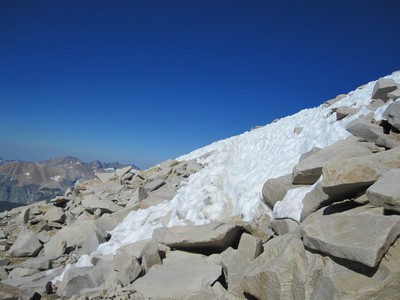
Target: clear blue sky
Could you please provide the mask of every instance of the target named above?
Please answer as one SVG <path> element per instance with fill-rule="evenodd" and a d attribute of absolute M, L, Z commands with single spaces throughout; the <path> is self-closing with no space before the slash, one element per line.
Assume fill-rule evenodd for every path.
<path fill-rule="evenodd" d="M 9 159 L 37 160 L 66 155 L 74 155 L 86 160 L 116 161 L 135 164 L 143 168 L 188 152 L 218 140 L 242 133 L 255 126 L 265 124 L 303 109 L 316 106 L 340 93 L 346 93 L 367 82 L 400 70 L 400 0 L 338 1 L 184 0 L 108 1 L 63 0 L 34 1 L 0 0 L 0 156 Z"/>

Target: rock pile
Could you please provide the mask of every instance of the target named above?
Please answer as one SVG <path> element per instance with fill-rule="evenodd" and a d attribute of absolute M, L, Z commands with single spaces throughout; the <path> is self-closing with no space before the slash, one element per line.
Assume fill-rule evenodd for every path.
<path fill-rule="evenodd" d="M 36 293 L 41 294 L 46 293 L 46 284 L 55 276 L 60 275 L 64 267 L 68 264 L 76 262 L 78 257 L 84 254 L 89 254 L 111 237 L 107 232 L 112 230 L 132 211 L 158 204 L 172 199 L 183 182 L 192 174 L 200 170 L 202 166 L 194 161 L 181 162 L 170 160 L 145 171 L 137 171 L 128 166 L 110 173 L 96 173 L 97 178 L 77 185 L 72 189 L 68 189 L 64 196 L 56 196 L 49 204 L 44 201 L 0 213 L 0 278 L 2 286 L 0 290 L 0 298 L 11 297 L 29 297 Z M 129 253 L 123 256 L 121 248 L 115 259 L 108 262 L 105 258 L 98 262 L 102 267 L 101 272 L 97 270 L 84 272 L 75 270 L 65 274 L 65 279 L 58 289 L 65 298 L 79 293 L 81 288 L 98 287 L 106 278 L 106 274 L 115 275 L 110 273 L 114 268 L 120 271 L 122 266 L 128 268 L 123 272 L 131 272 L 131 267 L 126 265 L 126 261 L 135 261 L 131 258 L 126 260 Z M 146 271 L 156 262 L 162 262 L 158 256 L 158 243 L 142 250 L 147 252 L 151 248 L 156 253 L 137 255 L 136 262 L 139 258 Z M 78 286 L 73 283 L 77 276 L 83 276 Z M 128 282 L 124 275 L 119 274 L 116 278 L 124 278 L 121 282 Z"/>
<path fill-rule="evenodd" d="M 79 256 L 90 253 L 110 238 L 108 233 L 131 211 L 151 206 L 172 198 L 185 179 L 203 167 L 194 161 L 187 162 L 167 161 L 156 167 L 142 172 L 131 172 L 130 168 L 121 169 L 112 174 L 97 174 L 98 179 L 77 186 L 64 196 L 53 199 L 51 204 L 39 203 L 1 214 L 0 246 L 3 251 L 0 260 L 0 298 L 29 299 L 34 293 L 37 298 L 55 299 L 60 297 L 75 299 L 305 299 L 400 299 L 400 214 L 400 135 L 398 125 L 400 116 L 397 98 L 400 87 L 390 80 L 384 79 L 376 83 L 369 107 L 372 114 L 366 114 L 349 123 L 347 129 L 353 136 L 323 149 L 316 148 L 303 155 L 291 173 L 265 182 L 262 192 L 263 200 L 275 213 L 283 199 L 300 188 L 307 191 L 301 199 L 301 214 L 295 218 L 271 218 L 266 214 L 251 222 L 243 221 L 240 215 L 206 225 L 165 227 L 156 229 L 151 238 L 123 245 L 114 255 L 93 256 L 88 266 L 67 268 L 61 280 L 56 283 L 49 282 L 55 275 L 60 275 L 67 263 L 74 263 Z M 353 107 L 334 107 L 343 95 L 325 103 L 337 117 L 337 122 L 345 122 L 348 117 L 360 112 Z M 384 110 L 384 120 L 373 120 L 373 112 L 378 109 Z"/>

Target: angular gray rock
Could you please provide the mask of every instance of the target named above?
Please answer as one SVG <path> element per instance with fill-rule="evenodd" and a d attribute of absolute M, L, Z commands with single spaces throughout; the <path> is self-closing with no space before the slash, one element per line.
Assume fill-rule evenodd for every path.
<path fill-rule="evenodd" d="M 108 275 L 112 270 L 106 267 L 96 267 L 91 266 L 89 267 L 73 267 L 65 271 L 64 277 L 60 284 L 58 285 L 58 289 L 57 293 L 62 296 L 67 297 L 71 297 L 75 295 L 81 295 L 81 291 L 85 289 L 96 288 L 104 284 L 106 279 Z"/>
<path fill-rule="evenodd" d="M 55 222 L 64 223 L 66 217 L 62 209 L 58 207 L 53 206 L 52 208 L 51 206 L 43 216 L 43 220 Z"/>
<path fill-rule="evenodd" d="M 324 193 L 321 182 L 318 182 L 314 188 L 313 189 L 313 190 L 306 194 L 302 202 L 304 204 L 303 205 L 300 217 L 300 222 L 304 221 L 304 220 L 307 216 L 321 208 L 321 207 L 326 206 L 332 203 L 334 201 L 325 193 Z"/>
<path fill-rule="evenodd" d="M 340 94 L 338 95 L 334 98 L 330 100 L 324 102 L 324 107 L 328 107 L 341 100 L 347 96 L 346 94 Z"/>
<path fill-rule="evenodd" d="M 386 102 L 387 101 L 389 100 L 388 94 L 393 91 L 397 89 L 398 86 L 393 79 L 384 78 L 380 78 L 376 83 L 373 90 L 371 99 L 380 99 Z"/>
<path fill-rule="evenodd" d="M 90 195 L 82 199 L 82 205 L 87 208 L 89 208 L 95 210 L 99 208 L 103 212 L 112 213 L 123 209 L 122 207 L 115 204 L 110 200 L 106 199 L 100 199 L 95 195 Z"/>
<path fill-rule="evenodd" d="M 344 107 L 339 107 L 335 109 L 334 110 L 336 114 L 337 119 L 338 121 L 350 115 L 350 116 L 355 114 L 361 109 L 359 108 L 352 107 L 342 106 Z"/>
<path fill-rule="evenodd" d="M 388 98 L 392 99 L 396 99 L 400 97 L 400 87 L 398 86 L 399 87 L 395 90 L 389 93 L 388 94 Z"/>
<path fill-rule="evenodd" d="M 341 160 L 330 161 L 323 169 L 323 174 L 322 187 L 324 192 L 337 200 L 344 199 L 355 196 L 357 193 L 366 189 L 390 169 L 395 168 L 400 168 L 400 148 L 398 147 L 389 150 L 361 157 L 354 157 Z"/>
<path fill-rule="evenodd" d="M 144 188 L 150 191 L 154 191 L 158 189 L 167 183 L 163 180 L 161 179 L 157 179 L 155 180 L 154 180 L 144 184 Z"/>
<path fill-rule="evenodd" d="M 105 183 L 112 180 L 116 179 L 117 177 L 115 172 L 105 173 L 95 172 L 95 176 L 103 183 Z"/>
<path fill-rule="evenodd" d="M 35 274 L 39 272 L 39 270 L 35 269 L 30 269 L 17 267 L 10 271 L 8 279 L 13 279 L 28 276 Z"/>
<path fill-rule="evenodd" d="M 379 263 L 385 253 L 400 234 L 400 216 L 388 216 L 373 214 L 340 214 L 336 213 L 327 215 L 315 214 L 306 219 L 301 225 L 301 232 L 305 246 L 328 255 L 358 262 L 370 267 L 376 267 Z"/>
<path fill-rule="evenodd" d="M 346 126 L 346 130 L 353 134 L 353 135 L 362 139 L 366 141 L 373 142 L 375 142 L 383 133 L 383 129 L 377 125 L 372 123 L 368 120 L 363 118 L 357 118 L 351 122 Z"/>
<path fill-rule="evenodd" d="M 128 166 L 120 169 L 117 169 L 115 172 L 118 177 L 122 178 L 124 175 L 132 170 L 132 166 Z"/>
<path fill-rule="evenodd" d="M 37 257 L 30 259 L 29 259 L 17 265 L 19 267 L 29 269 L 36 269 L 40 271 L 42 271 L 47 270 L 52 268 L 52 263 L 55 259 L 54 257 L 44 256 L 39 256 L 41 257 Z"/>
<path fill-rule="evenodd" d="M 141 266 L 138 260 L 135 256 L 129 256 L 122 252 L 118 252 L 114 260 L 114 270 L 117 271 L 117 278 L 118 282 L 122 284 L 122 286 L 127 286 L 135 280 L 141 272 L 142 270 Z"/>
<path fill-rule="evenodd" d="M 388 121 L 397 131 L 400 131 L 400 102 L 398 101 L 391 103 L 382 115 L 382 117 Z"/>
<path fill-rule="evenodd" d="M 125 207 L 132 207 L 135 205 L 139 203 L 143 200 L 148 197 L 148 194 L 146 190 L 143 186 L 138 186 L 132 196 L 128 202 Z"/>
<path fill-rule="evenodd" d="M 222 264 L 227 277 L 228 291 L 234 296 L 238 297 L 243 296 L 243 291 L 240 285 L 244 275 L 243 270 L 261 254 L 263 250 L 262 244 L 260 239 L 254 237 L 246 233 L 243 233 L 240 240 L 237 251 L 232 249 L 233 248 L 228 248 L 227 255 L 223 256 L 222 260 Z"/>
<path fill-rule="evenodd" d="M 184 258 L 173 264 L 161 265 L 150 269 L 149 273 L 133 282 L 130 286 L 147 299 L 217 299 L 211 285 L 221 276 L 221 266 L 207 263 L 200 259 L 184 259 Z"/>
<path fill-rule="evenodd" d="M 293 231 L 298 228 L 299 224 L 295 221 L 291 219 L 276 219 L 271 221 L 272 228 L 277 235 L 284 235 Z"/>
<path fill-rule="evenodd" d="M 322 258 L 319 256 L 311 254 L 305 250 L 303 244 L 300 239 L 289 234 L 277 237 L 265 244 L 265 251 L 249 265 L 244 271 L 244 276 L 241 286 L 246 293 L 258 299 L 315 299 L 310 297 L 313 288 L 315 283 L 315 279 L 321 272 L 324 266 Z"/>
<path fill-rule="evenodd" d="M 295 127 L 294 129 L 294 133 L 298 135 L 303 131 L 303 127 Z"/>
<path fill-rule="evenodd" d="M 214 222 L 204 225 L 200 225 L 196 226 L 192 225 L 182 226 L 177 226 L 168 228 L 164 227 L 155 229 L 153 233 L 153 238 L 157 239 L 160 242 L 172 248 L 183 250 L 198 252 L 218 252 L 222 251 L 228 247 L 237 244 L 243 231 L 241 227 L 237 225 Z"/>
<path fill-rule="evenodd" d="M 399 134 L 391 132 L 388 134 L 384 134 L 378 137 L 379 138 L 375 141 L 376 145 L 390 149 L 400 146 L 400 134 Z"/>
<path fill-rule="evenodd" d="M 152 266 L 157 264 L 161 264 L 161 259 L 159 255 L 159 245 L 157 239 L 146 239 L 140 241 L 129 244 L 123 246 L 117 251 L 117 255 L 129 257 L 135 257 L 141 260 L 142 264 L 141 265 L 143 271 L 147 273 Z"/>
<path fill-rule="evenodd" d="M 319 179 L 322 174 L 322 168 L 329 162 L 333 160 L 340 160 L 345 158 L 361 156 L 367 155 L 372 153 L 369 143 L 362 143 L 349 140 L 341 140 L 315 153 L 300 161 L 293 169 L 293 184 L 314 184 Z"/>
<path fill-rule="evenodd" d="M 367 189 L 366 194 L 369 202 L 377 206 L 381 206 L 386 209 L 395 211 L 400 212 L 400 169 L 392 169 L 387 172 L 379 179 L 372 185 Z"/>
<path fill-rule="evenodd" d="M 79 254 L 89 254 L 95 250 L 102 243 L 106 241 L 105 237 L 108 236 L 103 232 L 96 226 L 94 221 L 88 220 L 85 221 L 78 222 L 66 227 L 65 227 L 60 230 L 45 244 L 44 249 L 46 255 L 53 256 L 60 256 L 64 254 L 65 248 L 70 247 L 75 247 L 79 248 Z"/>
<path fill-rule="evenodd" d="M 286 194 L 288 190 L 299 187 L 299 185 L 294 185 L 292 182 L 292 174 L 288 174 L 276 178 L 272 178 L 267 180 L 264 184 L 262 191 L 262 200 L 272 208 L 274 207 L 277 202 L 282 200 Z"/>
<path fill-rule="evenodd" d="M 8 255 L 13 256 L 36 256 L 43 247 L 36 235 L 35 233 L 34 233 L 26 227 L 23 227 L 20 232 L 17 239 L 10 249 L 8 251 Z"/>

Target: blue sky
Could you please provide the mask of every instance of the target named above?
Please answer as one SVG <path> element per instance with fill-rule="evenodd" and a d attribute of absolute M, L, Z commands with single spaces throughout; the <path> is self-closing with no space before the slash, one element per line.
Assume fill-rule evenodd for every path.
<path fill-rule="evenodd" d="M 314 107 L 340 93 L 346 93 L 367 82 L 400 70 L 399 0 L 361 1 L 315 1 L 209 0 L 84 1 L 40 1 L 1 0 L 0 5 L 0 156 L 9 159 L 37 160 L 66 155 L 74 155 L 86 160 L 116 161 L 135 164 L 143 168 L 189 152 L 218 140 L 242 133 L 257 125 L 264 125 L 278 118 L 292 114 L 304 108 Z"/>

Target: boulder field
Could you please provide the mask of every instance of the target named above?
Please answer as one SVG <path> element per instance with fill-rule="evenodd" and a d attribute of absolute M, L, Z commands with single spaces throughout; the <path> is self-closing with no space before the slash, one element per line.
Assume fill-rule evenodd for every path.
<path fill-rule="evenodd" d="M 202 169 L 202 165 L 194 161 L 169 160 L 146 171 L 137 171 L 127 167 L 111 173 L 98 173 L 97 178 L 78 185 L 48 203 L 42 202 L 0 213 L 0 299 L 229 299 L 400 299 L 400 145 L 398 96 L 400 88 L 393 80 L 381 79 L 376 84 L 371 97 L 370 112 L 383 108 L 391 100 L 383 114 L 383 120 L 373 120 L 373 114 L 363 115 L 348 124 L 347 129 L 353 136 L 322 149 L 316 148 L 303 155 L 291 173 L 267 180 L 260 193 L 265 204 L 270 207 L 274 217 L 274 209 L 293 189 L 310 188 L 302 199 L 300 216 L 296 219 L 272 217 L 266 214 L 250 222 L 237 215 L 210 224 L 163 227 L 155 229 L 150 238 L 122 245 L 114 254 L 86 256 L 92 253 L 102 244 L 110 239 L 110 232 L 132 211 L 157 205 L 162 202 L 171 200 L 188 177 Z M 339 122 L 359 111 L 353 107 L 336 107 L 331 110 Z M 72 265 L 85 257 L 91 261 L 84 266 Z M 340 96 L 323 104 L 329 107 L 344 97 Z M 165 226 L 170 221 L 167 214 L 162 221 Z"/>

